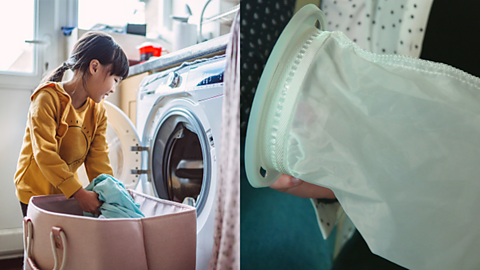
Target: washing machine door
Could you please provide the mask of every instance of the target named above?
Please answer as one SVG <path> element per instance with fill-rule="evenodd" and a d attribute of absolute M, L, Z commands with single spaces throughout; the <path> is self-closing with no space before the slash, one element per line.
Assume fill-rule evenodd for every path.
<path fill-rule="evenodd" d="M 150 153 L 147 166 L 150 177 L 156 196 L 165 199 L 180 202 L 193 201 L 197 209 L 197 215 L 203 220 L 202 213 L 206 207 L 210 213 L 215 191 L 214 186 L 216 175 L 216 147 L 215 143 L 219 143 L 219 138 L 214 138 L 212 130 L 205 114 L 198 104 L 194 104 L 188 98 L 176 98 L 164 103 L 158 101 L 152 110 L 146 126 L 142 140 L 149 149 Z"/>
<path fill-rule="evenodd" d="M 114 177 L 124 183 L 125 187 L 128 189 L 135 189 L 139 181 L 141 161 L 141 156 L 140 152 L 131 150 L 138 150 L 140 146 L 140 139 L 133 124 L 127 116 L 117 107 L 110 102 L 104 101 L 104 105 L 106 109 L 108 118 L 107 135 L 107 140 L 109 147 L 109 158 L 113 171 Z M 84 168 L 83 165 L 77 172 L 78 177 L 85 186 L 89 183 L 89 181 Z"/>

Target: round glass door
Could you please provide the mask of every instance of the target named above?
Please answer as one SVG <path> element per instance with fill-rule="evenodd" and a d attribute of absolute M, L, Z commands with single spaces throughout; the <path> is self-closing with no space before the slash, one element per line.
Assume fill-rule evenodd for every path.
<path fill-rule="evenodd" d="M 210 183 L 211 171 L 210 153 L 207 136 L 201 124 L 195 116 L 187 110 L 177 108 L 165 114 L 159 125 L 155 134 L 151 150 L 150 160 L 153 185 L 158 197 L 178 202 L 182 202 L 193 199 L 198 212 L 200 212 L 206 200 Z"/>

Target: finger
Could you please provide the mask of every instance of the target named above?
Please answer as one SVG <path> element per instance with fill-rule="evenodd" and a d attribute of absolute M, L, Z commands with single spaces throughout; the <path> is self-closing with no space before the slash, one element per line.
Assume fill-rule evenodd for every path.
<path fill-rule="evenodd" d="M 302 182 L 302 181 L 298 179 L 288 175 L 283 174 L 277 179 L 276 183 L 275 181 L 270 187 L 279 191 L 283 191 L 290 188 L 300 185 Z"/>
<path fill-rule="evenodd" d="M 321 198 L 332 199 L 336 198 L 336 197 L 332 190 L 331 190 L 327 188 L 302 181 L 303 182 L 299 185 L 288 188 L 285 192 L 299 197 L 308 198 Z"/>
<path fill-rule="evenodd" d="M 271 188 L 281 192 L 287 193 L 298 197 L 309 198 L 328 198 L 332 199 L 336 198 L 334 193 L 330 189 L 309 183 L 293 177 L 288 175 L 283 174 L 275 183 L 270 186 Z"/>

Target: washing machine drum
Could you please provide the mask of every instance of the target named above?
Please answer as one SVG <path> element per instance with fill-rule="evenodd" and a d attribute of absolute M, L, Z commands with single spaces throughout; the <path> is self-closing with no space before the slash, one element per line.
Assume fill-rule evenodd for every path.
<path fill-rule="evenodd" d="M 152 167 L 153 180 L 156 191 L 159 197 L 173 201 L 182 202 L 187 198 L 193 198 L 196 202 L 201 192 L 204 171 L 202 150 L 198 136 L 187 128 L 185 123 L 178 123 L 170 134 L 164 143 L 161 132 L 157 134 L 156 142 L 152 154 L 153 158 Z"/>

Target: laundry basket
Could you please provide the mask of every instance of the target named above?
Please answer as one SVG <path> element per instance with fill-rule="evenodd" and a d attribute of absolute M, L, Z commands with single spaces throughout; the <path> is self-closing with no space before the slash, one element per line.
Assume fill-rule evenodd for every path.
<path fill-rule="evenodd" d="M 140 204 L 140 209 L 144 214 L 146 218 L 118 219 L 100 219 L 83 216 L 82 210 L 75 199 L 67 199 L 62 195 L 38 196 L 32 197 L 29 204 L 27 215 L 24 219 L 24 243 L 25 247 L 24 260 L 25 269 L 67 269 L 71 270 L 80 269 L 100 270 L 111 269 L 151 269 L 195 269 L 196 249 L 196 212 L 194 207 L 152 197 L 130 190 L 129 191 L 135 201 Z"/>

